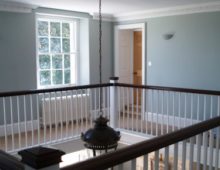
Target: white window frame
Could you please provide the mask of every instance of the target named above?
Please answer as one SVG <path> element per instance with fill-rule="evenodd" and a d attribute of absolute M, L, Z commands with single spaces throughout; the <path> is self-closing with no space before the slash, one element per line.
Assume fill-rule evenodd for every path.
<path fill-rule="evenodd" d="M 37 88 L 39 89 L 50 88 L 65 87 L 77 85 L 79 80 L 78 81 L 79 69 L 79 34 L 80 36 L 79 27 L 79 19 L 67 16 L 56 16 L 45 14 L 36 14 L 36 21 L 35 25 L 36 35 L 36 63 L 37 69 L 36 67 L 37 77 Z M 70 56 L 71 54 L 75 55 L 75 57 L 71 59 L 70 72 L 71 70 L 71 80 L 70 84 L 48 85 L 41 85 L 40 82 L 40 69 L 41 71 L 39 64 L 39 54 L 40 54 L 38 50 L 39 44 L 38 37 L 39 39 L 38 32 L 38 20 L 52 21 L 57 22 L 67 21 L 68 22 L 74 22 L 72 23 L 76 24 L 75 29 L 73 40 L 75 43 L 75 51 L 70 52 Z M 49 46 L 49 54 L 50 52 L 50 44 Z M 73 82 L 74 76 L 75 78 L 75 82 Z M 72 64 L 75 63 L 75 66 Z M 52 59 L 50 62 L 52 63 Z M 49 69 L 52 69 L 52 65 L 51 68 Z M 64 71 L 64 68 L 63 69 Z M 52 75 L 51 76 L 52 78 Z M 51 80 L 52 82 L 52 79 Z"/>

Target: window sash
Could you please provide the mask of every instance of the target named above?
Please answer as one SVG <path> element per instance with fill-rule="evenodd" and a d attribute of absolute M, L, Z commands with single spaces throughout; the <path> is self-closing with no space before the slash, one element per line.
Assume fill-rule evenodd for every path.
<path fill-rule="evenodd" d="M 63 18 L 64 17 L 57 19 L 58 18 L 53 18 L 50 16 L 49 18 L 41 17 L 43 16 L 38 16 L 36 20 L 36 30 L 37 44 L 36 42 L 37 48 L 37 78 L 38 88 L 59 87 L 73 85 L 77 83 L 77 60 L 78 56 L 79 58 L 78 45 L 78 34 L 79 29 L 78 28 L 78 24 L 79 24 L 77 19 Z M 39 35 L 38 27 L 38 23 L 39 21 L 43 21 L 47 22 L 47 27 L 48 25 L 47 31 L 48 35 Z M 50 68 L 40 68 L 40 56 L 42 55 L 48 55 L 50 59 L 49 61 L 50 63 Z M 52 29 L 50 27 L 52 22 L 56 22 L 59 23 L 60 29 L 60 35 L 58 36 L 51 36 L 50 30 Z M 50 85 L 42 85 L 41 82 L 41 72 L 44 71 L 49 71 L 50 73 Z M 51 38 L 59 38 L 60 42 L 60 51 L 58 52 L 52 52 L 51 49 Z M 43 52 L 39 50 L 39 38 L 48 38 L 48 50 L 47 52 Z M 57 71 L 55 70 L 62 70 L 62 84 L 54 84 L 53 79 L 53 71 Z M 62 61 L 62 68 L 57 68 L 57 69 L 52 67 L 53 61 L 53 55 L 61 55 Z M 62 27 L 63 27 L 63 23 L 69 23 L 70 31 L 70 37 L 64 37 Z M 63 38 L 64 39 L 70 40 L 70 46 L 69 48 L 70 52 L 64 52 L 63 42 Z M 64 63 L 65 55 L 69 55 L 70 57 L 70 67 L 65 69 L 64 64 Z M 70 69 L 70 83 L 66 84 L 65 83 L 65 71 L 69 71 Z"/>

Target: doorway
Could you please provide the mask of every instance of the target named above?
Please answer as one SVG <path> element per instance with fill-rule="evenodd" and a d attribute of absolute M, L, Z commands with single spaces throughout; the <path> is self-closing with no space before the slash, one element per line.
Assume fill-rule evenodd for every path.
<path fill-rule="evenodd" d="M 119 77 L 119 82 L 123 83 L 134 84 L 140 85 L 145 84 L 145 47 L 145 25 L 146 24 L 142 23 L 141 24 L 119 25 L 115 26 L 115 43 L 114 68 L 114 75 L 118 77 Z"/>
<path fill-rule="evenodd" d="M 141 24 L 137 24 L 123 25 L 115 26 L 115 44 L 114 73 L 115 76 L 119 77 L 119 82 L 122 83 L 141 85 L 145 84 L 145 47 L 145 24 L 143 23 Z M 137 104 L 135 103 L 141 104 L 141 97 L 142 95 L 140 90 L 138 91 L 134 91 L 133 93 L 133 97 L 134 99 L 132 103 Z"/>

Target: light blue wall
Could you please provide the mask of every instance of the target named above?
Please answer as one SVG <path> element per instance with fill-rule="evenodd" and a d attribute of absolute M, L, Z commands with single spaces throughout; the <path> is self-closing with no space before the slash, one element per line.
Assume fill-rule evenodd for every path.
<path fill-rule="evenodd" d="M 102 76 L 103 82 L 109 82 L 109 77 L 113 76 L 113 23 L 104 21 L 102 26 L 103 30 L 102 41 Z M 99 81 L 99 51 L 98 40 L 99 42 L 98 35 L 98 21 L 96 20 L 91 20 L 90 23 L 90 81 L 93 85 L 93 83 L 98 83 Z"/>
<path fill-rule="evenodd" d="M 188 15 L 154 18 L 132 22 L 116 23 L 117 24 L 122 24 L 144 22 L 146 23 L 146 55 L 147 61 L 152 61 L 152 67 L 147 66 L 147 85 L 170 86 L 216 90 L 220 90 L 220 79 L 218 79 L 220 58 L 219 56 L 220 52 L 219 43 L 220 45 L 220 12 L 212 12 L 214 13 L 192 14 Z M 13 90 L 35 89 L 37 85 L 36 80 L 35 27 L 35 17 L 34 13 L 27 14 L 0 12 L 0 60 L 0 91 Z M 86 75 L 81 69 L 80 77 L 84 77 L 89 74 L 89 80 L 82 81 L 81 84 L 94 83 L 98 83 L 98 65 L 99 61 L 98 50 L 98 21 L 92 19 L 87 13 L 74 13 L 77 17 L 81 16 L 85 18 L 84 22 L 84 26 L 81 31 L 89 31 L 85 34 L 81 34 L 87 42 L 81 42 L 81 48 L 85 43 L 85 49 L 82 54 L 85 58 L 80 62 L 86 65 Z M 113 75 L 113 24 L 110 22 L 103 22 L 103 82 L 108 82 L 108 78 Z M 37 12 L 47 12 L 60 14 L 65 13 L 69 14 L 72 12 L 46 9 L 39 8 Z M 175 36 L 170 40 L 164 40 L 162 35 L 169 32 L 175 32 Z M 85 55 L 89 55 L 86 61 Z"/>
<path fill-rule="evenodd" d="M 98 82 L 98 35 L 98 24 L 97 20 L 93 20 L 91 16 L 87 13 L 83 13 L 59 10 L 50 9 L 44 8 L 40 8 L 30 13 L 18 13 L 0 12 L 0 61 L 0 92 L 7 91 L 12 91 L 33 89 L 37 89 L 36 66 L 36 52 L 35 17 L 35 13 L 46 13 L 60 15 L 67 15 L 76 17 L 80 19 L 80 53 L 81 57 L 79 61 L 81 66 L 79 74 L 80 79 L 79 84 L 83 84 L 96 83 Z M 108 80 L 109 76 L 112 75 L 112 39 L 113 35 L 112 28 L 112 23 L 108 22 L 104 22 L 103 25 L 103 45 L 103 65 L 105 65 L 104 70 L 103 79 Z"/>
<path fill-rule="evenodd" d="M 36 69 L 35 54 L 36 56 L 35 49 L 35 33 L 34 14 L 20 14 L 12 13 L 0 12 L 0 54 L 0 91 L 10 90 L 15 90 L 32 89 L 36 88 L 36 72 L 35 67 Z"/>
<path fill-rule="evenodd" d="M 220 13 L 206 13 L 202 14 L 196 14 L 180 16 L 167 17 L 154 19 L 150 19 L 147 23 L 147 60 L 152 62 L 152 66 L 147 68 L 147 80 L 149 85 L 171 86 L 176 87 L 192 88 L 214 90 L 220 90 L 220 81 L 219 77 L 220 71 Z M 173 38 L 169 40 L 164 40 L 162 36 L 164 33 L 174 32 L 175 34 Z"/>
<path fill-rule="evenodd" d="M 213 90 L 220 90 L 220 80 L 218 76 L 220 72 L 220 66 L 219 68 L 220 58 L 220 12 L 215 12 L 211 13 L 189 14 L 188 15 L 172 16 L 148 19 L 115 23 L 116 25 L 136 23 L 146 23 L 146 57 L 147 59 L 145 64 L 150 61 L 152 62 L 152 67 L 147 66 L 146 75 L 146 84 L 150 85 L 163 86 L 190 88 Z M 164 40 L 163 35 L 174 31 L 175 35 L 171 40 Z"/>
<path fill-rule="evenodd" d="M 80 77 L 78 84 L 89 84 L 89 74 L 90 76 L 89 70 L 90 66 L 89 59 L 89 25 L 89 19 L 80 19 L 80 28 L 79 26 L 80 32 L 80 55 L 79 60 L 78 62 L 80 66 L 79 68 L 79 72 L 78 76 Z"/>

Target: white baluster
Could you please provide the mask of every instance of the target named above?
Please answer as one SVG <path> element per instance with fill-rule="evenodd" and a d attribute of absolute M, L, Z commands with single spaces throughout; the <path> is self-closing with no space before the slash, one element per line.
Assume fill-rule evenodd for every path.
<path fill-rule="evenodd" d="M 65 134 L 66 132 L 65 138 L 68 138 L 68 133 L 69 129 L 68 126 L 69 128 L 69 123 L 68 110 L 68 104 L 69 100 L 68 102 L 69 99 L 67 97 L 67 91 L 65 91 L 64 95 L 65 93 L 65 104 L 64 102 L 65 106 L 64 104 L 65 108 L 65 114 L 66 120 L 65 118 L 65 123 L 66 129 L 65 127 L 66 131 Z"/>
<path fill-rule="evenodd" d="M 118 128 L 122 128 L 121 125 L 121 91 L 120 87 L 114 87 L 117 88 L 117 92 L 118 92 L 115 97 L 117 98 L 118 104 L 118 118 L 117 116 L 118 122 Z"/>
<path fill-rule="evenodd" d="M 50 92 L 48 97 L 50 98 L 48 100 L 49 104 L 49 108 L 48 113 L 49 111 L 48 119 L 49 117 L 48 121 L 49 119 L 49 141 L 53 140 L 52 139 L 52 117 L 51 119 L 53 112 L 52 114 L 52 110 L 51 107 L 52 109 L 51 104 L 52 104 L 51 99 L 51 94 Z"/>
<path fill-rule="evenodd" d="M 158 119 L 159 113 L 159 92 L 157 89 L 156 93 L 157 91 L 157 102 L 155 101 L 157 103 L 156 110 L 156 136 L 160 135 L 159 134 L 158 130 L 159 132 L 159 123 Z"/>
<path fill-rule="evenodd" d="M 182 128 L 181 127 L 181 120 L 180 122 L 181 118 L 181 94 L 179 91 L 178 96 L 178 129 Z"/>
<path fill-rule="evenodd" d="M 219 157 L 220 147 L 219 149 L 220 141 L 220 127 L 217 128 L 216 144 L 215 159 L 215 170 L 218 170 L 219 164 Z"/>
<path fill-rule="evenodd" d="M 182 142 L 182 170 L 185 170 L 186 168 L 186 150 L 187 152 L 186 145 L 186 140 L 185 140 L 183 141 Z"/>
<path fill-rule="evenodd" d="M 206 96 L 204 96 L 204 109 L 203 116 L 203 120 L 206 120 Z"/>
<path fill-rule="evenodd" d="M 202 138 L 202 134 L 198 134 L 200 135 L 197 135 L 197 170 L 200 170 L 201 158 L 201 146 Z"/>
<path fill-rule="evenodd" d="M 155 170 L 159 170 L 159 150 L 158 150 L 154 152 L 155 156 L 154 163 L 154 168 Z"/>
<path fill-rule="evenodd" d="M 172 131 L 176 130 L 175 129 L 175 94 L 173 91 L 172 96 L 173 103 L 172 101 L 173 105 L 172 103 L 173 107 L 172 109 L 173 111 L 173 120 Z"/>
<path fill-rule="evenodd" d="M 191 122 L 191 126 L 193 123 L 193 95 L 192 93 L 190 98 L 191 104 L 191 112 L 190 110 L 191 116 L 190 115 Z"/>
<path fill-rule="evenodd" d="M 208 142 L 208 132 L 204 132 L 203 135 L 203 170 L 206 170 L 207 164 L 207 158 L 208 152 L 207 148 Z"/>
<path fill-rule="evenodd" d="M 175 143 L 174 146 L 174 170 L 178 170 L 178 143 Z"/>
<path fill-rule="evenodd" d="M 10 121 L 11 125 L 11 129 L 12 143 L 12 151 L 13 151 L 15 147 L 14 144 L 15 144 L 14 141 L 14 126 L 13 113 L 12 101 L 12 97 L 9 97 L 10 106 L 10 110 L 11 122 Z"/>
<path fill-rule="evenodd" d="M 18 148 L 21 148 L 21 134 L 20 121 L 20 109 L 19 98 L 17 95 L 16 99 L 17 103 L 16 101 L 17 105 L 17 111 L 18 125 Z"/>
<path fill-rule="evenodd" d="M 167 92 L 167 132 L 165 133 L 169 133 L 169 92 Z"/>
<path fill-rule="evenodd" d="M 37 130 L 37 135 L 38 133 L 37 137 L 38 137 L 37 141 L 38 139 L 37 144 L 40 145 L 41 141 L 40 142 L 41 136 L 40 130 L 41 126 L 41 121 L 39 107 L 40 107 L 39 102 L 39 94 L 36 94 L 36 102 L 37 116 L 38 125 Z"/>
<path fill-rule="evenodd" d="M 199 110 L 200 106 L 200 101 L 199 94 L 196 96 L 198 96 L 197 99 L 197 121 L 199 121 L 199 117 L 200 109 Z"/>
<path fill-rule="evenodd" d="M 165 169 L 163 170 L 169 170 L 169 146 L 167 147 L 165 147 L 165 160 L 164 161 L 165 165 Z"/>
<path fill-rule="evenodd" d="M 162 97 L 161 102 L 161 108 L 162 116 L 161 129 L 161 134 L 164 135 L 165 134 L 164 131 L 164 121 L 165 123 L 164 116 L 165 118 L 164 111 L 164 91 L 162 91 L 162 95 L 161 99 Z"/>
<path fill-rule="evenodd" d="M 189 165 L 190 169 L 191 170 L 193 170 L 193 166 L 194 152 L 194 139 L 196 138 L 192 137 L 190 139 L 190 159 L 189 157 L 190 161 L 190 167 Z"/>
<path fill-rule="evenodd" d="M 153 114 L 153 107 L 154 95 L 153 97 L 154 94 L 152 89 L 151 91 L 151 103 L 150 101 L 151 105 L 151 135 L 153 135 L 153 118 L 154 120 L 153 116 L 154 112 Z"/>
<path fill-rule="evenodd" d="M 136 159 L 132 159 L 134 160 L 131 160 L 131 168 L 132 170 L 136 170 Z"/>
<path fill-rule="evenodd" d="M 57 105 L 58 107 L 57 102 L 57 94 L 56 91 L 54 95 L 55 100 L 54 104 L 55 102 L 54 110 L 55 118 L 54 116 L 55 122 L 55 138 L 57 142 L 58 139 L 58 124 L 59 126 L 58 116 Z"/>
<path fill-rule="evenodd" d="M 131 116 L 131 124 L 132 128 L 131 126 L 132 131 L 134 131 L 134 88 L 131 88 L 131 113 L 132 111 Z"/>
<path fill-rule="evenodd" d="M 26 105 L 26 96 L 23 96 L 24 104 L 24 116 L 25 130 L 25 147 L 29 146 L 28 145 L 28 141 L 27 130 L 27 118 Z"/>
<path fill-rule="evenodd" d="M 5 150 L 7 153 L 8 149 L 8 139 L 7 134 L 8 136 L 7 129 L 7 123 L 6 112 L 6 108 L 5 97 L 3 97 L 3 107 L 4 121 L 4 126 L 5 140 Z"/>
<path fill-rule="evenodd" d="M 149 110 L 150 106 L 149 108 L 149 102 L 148 104 L 149 100 L 149 92 L 150 91 L 146 90 L 146 94 L 144 93 L 146 97 L 145 106 L 146 104 L 146 109 L 144 111 L 145 120 L 146 134 L 148 134 L 148 116 Z"/>
<path fill-rule="evenodd" d="M 148 154 L 147 154 L 143 156 L 143 170 L 148 170 Z"/>
<path fill-rule="evenodd" d="M 30 97 L 30 107 L 31 121 L 30 120 L 31 124 L 31 135 L 32 139 L 31 137 L 32 145 L 33 147 L 34 143 L 34 124 L 33 111 L 33 102 L 32 95 L 28 96 Z"/>
<path fill-rule="evenodd" d="M 209 170 L 212 170 L 213 168 L 213 151 L 214 139 L 213 130 L 210 130 L 209 133 Z"/>
<path fill-rule="evenodd" d="M 136 124 L 135 122 L 136 126 L 136 130 L 138 133 L 139 129 L 138 131 L 140 123 L 138 123 L 139 117 L 140 115 L 141 117 L 141 113 L 139 113 L 139 109 L 140 111 L 139 106 L 139 90 L 137 87 L 136 91 L 136 95 L 137 93 L 136 98 Z"/>

